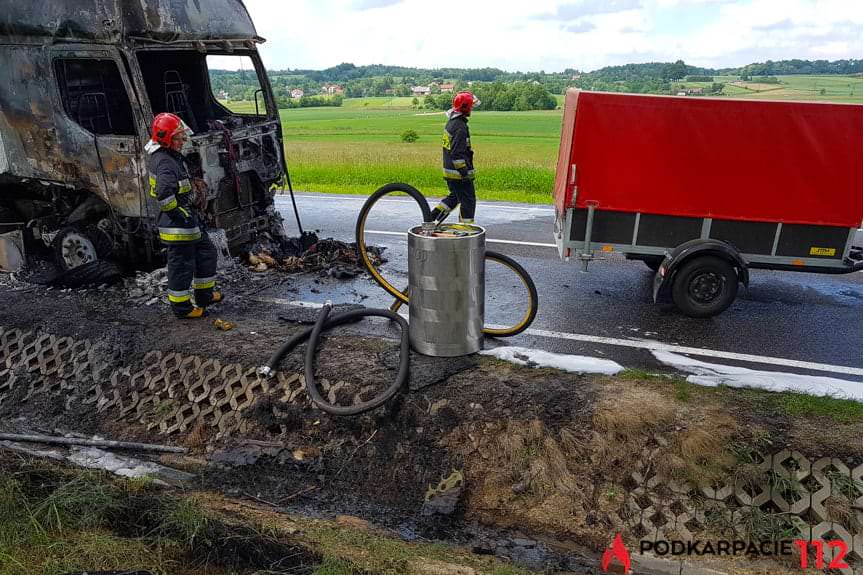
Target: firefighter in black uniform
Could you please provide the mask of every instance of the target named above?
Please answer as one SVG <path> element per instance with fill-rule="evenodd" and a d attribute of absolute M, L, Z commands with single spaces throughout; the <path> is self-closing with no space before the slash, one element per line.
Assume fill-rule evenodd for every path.
<path fill-rule="evenodd" d="M 479 105 L 480 101 L 469 91 L 461 91 L 454 98 L 452 107 L 447 113 L 448 120 L 443 135 L 443 173 L 450 193 L 432 212 L 433 220 L 442 222 L 456 206 L 460 206 L 460 223 L 474 223 L 476 204 L 474 177 L 473 153 L 468 125 L 468 119 L 474 106 Z"/>
<path fill-rule="evenodd" d="M 150 195 L 158 201 L 161 211 L 158 222 L 158 228 L 160 239 L 167 249 L 168 297 L 174 312 L 178 318 L 198 318 L 206 315 L 207 306 L 222 301 L 223 297 L 215 288 L 218 255 L 216 249 L 203 229 L 201 220 L 196 212 L 195 195 L 183 156 L 179 153 L 191 132 L 179 116 L 163 113 L 155 117 L 152 127 L 152 138 L 146 148 L 150 155 Z"/>

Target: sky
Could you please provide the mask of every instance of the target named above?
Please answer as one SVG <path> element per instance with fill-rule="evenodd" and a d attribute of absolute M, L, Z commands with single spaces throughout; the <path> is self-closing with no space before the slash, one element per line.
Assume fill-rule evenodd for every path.
<path fill-rule="evenodd" d="M 357 65 L 380 64 L 428 68 L 450 67 L 465 68 L 494 67 L 509 71 L 535 71 L 558 72 L 568 68 L 588 71 L 610 65 L 683 59 L 688 64 L 706 67 L 734 67 L 767 60 L 863 58 L 863 0 L 530 0 L 517 2 L 506 0 L 245 0 L 260 35 L 268 40 L 260 49 L 268 69 L 324 69 L 347 61 Z"/>

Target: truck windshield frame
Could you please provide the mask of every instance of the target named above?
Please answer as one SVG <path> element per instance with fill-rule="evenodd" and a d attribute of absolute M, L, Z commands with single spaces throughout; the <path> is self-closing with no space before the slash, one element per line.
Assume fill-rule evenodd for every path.
<path fill-rule="evenodd" d="M 247 54 L 221 54 L 207 53 L 206 62 L 210 84 L 211 95 L 217 104 L 222 107 L 233 115 L 244 116 L 267 117 L 269 110 L 267 106 L 262 79 L 259 75 L 251 55 Z M 243 98 L 236 98 L 239 94 Z M 219 85 L 213 85 L 217 81 Z"/>
<path fill-rule="evenodd" d="M 231 54 L 174 47 L 170 49 L 137 49 L 135 55 L 148 101 L 153 115 L 163 112 L 174 113 L 181 117 L 197 135 L 215 131 L 214 123 L 231 119 L 234 126 L 258 124 L 277 119 L 274 104 L 269 97 L 262 64 L 256 52 L 238 50 Z M 228 108 L 219 102 L 212 85 L 207 60 L 208 56 L 247 56 L 254 65 L 253 70 L 246 70 L 247 76 L 253 76 L 259 87 L 257 93 L 259 113 L 242 114 Z"/>

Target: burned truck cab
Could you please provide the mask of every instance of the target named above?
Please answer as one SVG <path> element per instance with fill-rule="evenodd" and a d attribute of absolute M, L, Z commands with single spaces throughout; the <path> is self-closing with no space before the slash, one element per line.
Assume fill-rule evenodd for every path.
<path fill-rule="evenodd" d="M 285 179 L 282 132 L 276 103 L 256 46 L 262 42 L 241 0 L 93 0 L 74 2 L 49 0 L 35 4 L 0 0 L 0 69 L 8 70 L 11 78 L 0 84 L 0 232 L 17 231 L 26 244 L 50 248 L 61 270 L 102 258 L 126 261 L 151 261 L 160 259 L 156 223 L 160 208 L 149 195 L 148 155 L 145 149 L 153 116 L 167 111 L 182 117 L 194 134 L 184 151 L 192 175 L 205 183 L 198 195 L 198 205 L 208 227 L 224 230 L 229 246 L 236 251 L 262 233 L 284 236 L 283 222 L 273 206 L 273 188 Z"/>
<path fill-rule="evenodd" d="M 281 126 L 266 74 L 257 52 L 244 46 L 229 52 L 221 45 L 202 50 L 144 46 L 134 51 L 138 66 L 134 72 L 135 80 L 147 95 L 148 117 L 166 111 L 180 116 L 194 133 L 188 146 L 184 150 L 192 177 L 202 178 L 206 184 L 206 198 L 201 198 L 209 227 L 225 229 L 230 245 L 246 244 L 259 231 L 269 231 L 274 214 L 271 187 L 283 178 L 283 167 Z M 218 66 L 238 73 L 242 88 L 251 99 L 231 101 L 226 89 L 220 88 Z"/>

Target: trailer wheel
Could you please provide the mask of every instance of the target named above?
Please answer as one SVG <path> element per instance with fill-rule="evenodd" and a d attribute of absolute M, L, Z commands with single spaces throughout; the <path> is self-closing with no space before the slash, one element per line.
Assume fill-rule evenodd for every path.
<path fill-rule="evenodd" d="M 717 315 L 729 307 L 737 295 L 738 287 L 738 276 L 733 266 L 728 262 L 720 258 L 711 256 L 703 256 L 684 263 L 674 278 L 672 288 L 672 299 L 677 308 L 688 317 L 705 318 Z"/>

